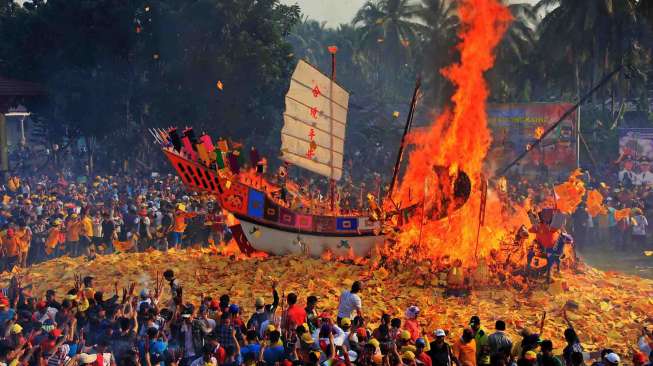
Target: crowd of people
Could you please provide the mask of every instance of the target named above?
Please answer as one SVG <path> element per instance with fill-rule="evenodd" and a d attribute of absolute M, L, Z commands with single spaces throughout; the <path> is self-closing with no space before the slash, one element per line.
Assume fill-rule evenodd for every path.
<path fill-rule="evenodd" d="M 420 309 L 412 305 L 401 315 L 385 314 L 379 319 L 366 318 L 360 292 L 362 284 L 357 282 L 341 294 L 337 314 L 320 308 L 319 293 L 304 300 L 291 293 L 281 299 L 272 284 L 271 303 L 260 297 L 243 306 L 232 303 L 228 293 L 217 298 L 206 296 L 194 303 L 183 297 L 183 286 L 169 269 L 151 288 L 136 289 L 133 283 L 120 291 L 117 283 L 112 294 L 95 288 L 93 277 L 79 277 L 64 295 L 51 290 L 43 294 L 33 294 L 16 279 L 0 296 L 0 365 L 19 365 L 168 366 L 308 365 L 323 366 L 375 365 L 384 366 L 580 366 L 595 361 L 596 366 L 618 366 L 625 356 L 636 366 L 652 365 L 653 332 L 647 329 L 638 341 L 638 352 L 624 356 L 606 348 L 596 355 L 585 352 L 572 325 L 564 332 L 567 345 L 555 345 L 535 332 L 520 328 L 519 339 L 511 339 L 506 332 L 506 322 L 497 319 L 492 332 L 483 327 L 479 316 L 473 316 L 466 329 L 423 329 L 419 320 Z M 209 197 L 188 193 L 179 179 L 171 175 L 148 174 L 139 177 L 123 174 L 75 178 L 60 173 L 54 176 L 11 177 L 1 189 L 0 226 L 0 271 L 10 271 L 15 266 L 25 266 L 62 255 L 92 259 L 97 254 L 130 251 L 165 250 L 195 245 L 207 245 L 229 239 L 230 233 L 220 205 Z M 647 216 L 653 215 L 653 188 L 610 186 L 591 182 L 606 199 L 606 211 L 593 218 L 581 204 L 565 228 L 574 236 L 559 235 L 561 246 L 552 241 L 545 246 L 547 258 L 560 254 L 553 250 L 573 241 L 576 246 L 592 248 L 599 242 L 609 243 L 620 250 L 645 248 L 650 239 Z M 512 199 L 520 195 L 544 200 L 551 190 L 524 182 L 510 187 Z M 618 218 L 616 212 L 629 207 L 628 215 Z M 531 231 L 539 236 L 541 231 L 536 225 Z M 529 251 L 528 267 L 533 256 Z M 550 274 L 550 264 L 544 269 Z"/>
<path fill-rule="evenodd" d="M 627 251 L 639 251 L 651 249 L 653 240 L 653 232 L 649 227 L 649 221 L 653 219 L 653 186 L 639 185 L 627 185 L 615 179 L 610 180 L 606 183 L 584 171 L 581 177 L 587 191 L 595 190 L 601 194 L 605 209 L 600 213 L 593 215 L 589 212 L 585 198 L 567 221 L 566 228 L 573 236 L 577 247 L 583 249 L 610 249 L 622 252 Z M 513 177 L 505 187 L 509 197 L 514 202 L 522 202 L 529 197 L 536 204 L 550 200 L 554 195 L 554 183 L 536 183 Z"/>
<path fill-rule="evenodd" d="M 55 177 L 23 178 L 13 176 L 5 183 L 0 214 L 0 270 L 11 270 L 15 265 L 24 266 L 63 255 L 92 257 L 99 253 L 111 253 L 117 251 L 143 251 L 151 248 L 163 250 L 197 244 L 218 243 L 229 234 L 220 205 L 210 198 L 186 193 L 178 178 L 170 175 L 163 177 L 155 175 L 138 179 L 127 175 L 97 177 L 88 181 L 67 179 L 61 173 Z"/>
<path fill-rule="evenodd" d="M 111 294 L 96 288 L 93 277 L 75 276 L 75 284 L 63 295 L 49 289 L 44 295 L 36 295 L 21 286 L 20 280 L 13 278 L 10 286 L 0 297 L 0 365 L 14 365 L 171 366 L 305 365 L 338 366 L 364 365 L 393 366 L 583 366 L 593 360 L 595 366 L 619 366 L 625 356 L 636 366 L 651 365 L 653 333 L 646 329 L 637 343 L 639 350 L 630 355 L 620 355 L 608 348 L 596 353 L 586 353 L 572 325 L 563 333 L 567 344 L 558 345 L 527 329 L 521 329 L 517 339 L 510 339 L 505 320 L 496 320 L 493 331 L 486 330 L 479 316 L 471 317 L 468 328 L 450 330 L 422 328 L 418 306 L 409 306 L 403 315 L 385 314 L 379 319 L 367 319 L 361 292 L 363 284 L 357 281 L 340 295 L 337 314 L 321 308 L 319 296 L 309 295 L 304 304 L 293 292 L 280 299 L 274 282 L 271 286 L 271 303 L 261 296 L 244 305 L 254 311 L 246 312 L 243 306 L 232 302 L 228 293 L 217 297 L 204 296 L 195 304 L 184 298 L 183 285 L 172 270 L 166 270 L 155 282 L 152 288 L 143 288 L 137 293 L 134 282 L 120 291 L 116 282 Z"/>

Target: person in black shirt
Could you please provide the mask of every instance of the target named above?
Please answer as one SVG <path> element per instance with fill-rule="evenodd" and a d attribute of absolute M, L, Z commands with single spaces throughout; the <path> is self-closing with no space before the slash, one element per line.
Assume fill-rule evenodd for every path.
<path fill-rule="evenodd" d="M 453 359 L 451 348 L 449 344 L 445 342 L 445 338 L 446 334 L 442 329 L 438 329 L 434 332 L 435 340 L 430 343 L 430 349 L 427 353 L 430 357 L 432 361 L 432 366 L 453 366 L 452 358 Z"/>
<path fill-rule="evenodd" d="M 115 229 L 115 224 L 109 214 L 110 213 L 105 213 L 102 223 L 102 239 L 103 243 L 106 248 L 107 254 L 113 250 L 109 250 L 113 247 L 113 241 Z"/>

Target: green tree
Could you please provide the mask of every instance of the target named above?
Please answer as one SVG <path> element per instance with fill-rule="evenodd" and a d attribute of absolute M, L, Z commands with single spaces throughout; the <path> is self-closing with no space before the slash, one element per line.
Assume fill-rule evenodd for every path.
<path fill-rule="evenodd" d="M 515 3 L 507 5 L 513 17 L 512 21 L 497 48 L 495 66 L 487 73 L 491 90 L 491 100 L 502 102 L 511 101 L 528 101 L 531 78 L 533 71 L 530 64 L 536 44 L 536 37 L 535 30 L 538 22 L 538 18 L 533 6 L 526 3 Z"/>
<path fill-rule="evenodd" d="M 558 95 L 574 98 L 617 65 L 626 63 L 640 67 L 646 62 L 645 54 L 648 50 L 644 46 L 647 36 L 646 28 L 635 10 L 635 3 L 630 0 L 611 0 L 586 2 L 573 0 L 540 0 L 535 9 L 552 9 L 544 18 L 540 25 L 537 58 L 540 62 L 543 77 L 544 93 L 551 93 L 551 89 Z M 608 96 L 605 92 L 620 99 L 625 96 L 634 97 L 645 91 L 642 87 L 645 82 L 644 78 L 625 79 L 623 72 L 603 93 L 595 96 L 594 103 L 599 98 L 603 100 Z"/>
<path fill-rule="evenodd" d="M 116 145 L 115 154 L 128 156 L 146 151 L 148 145 L 147 126 L 194 125 L 200 130 L 261 143 L 273 131 L 280 129 L 284 92 L 293 63 L 291 46 L 283 39 L 299 19 L 299 7 L 280 5 L 278 0 L 226 0 L 222 1 L 208 0 L 129 0 L 117 4 L 111 0 L 34 0 L 19 7 L 0 6 L 0 28 L 7 43 L 0 46 L 0 71 L 10 71 L 13 76 L 39 81 L 48 88 L 47 103 L 32 106 L 35 111 L 49 120 L 51 125 L 61 125 L 78 136 L 95 137 L 106 145 Z M 221 91 L 217 86 L 218 80 L 224 85 Z"/>
<path fill-rule="evenodd" d="M 377 73 L 384 73 L 388 82 L 384 87 L 389 88 L 396 88 L 399 81 L 409 80 L 408 85 L 412 85 L 414 78 L 414 73 L 410 65 L 413 60 L 411 50 L 421 42 L 421 32 L 425 27 L 416 21 L 421 8 L 419 5 L 409 0 L 378 0 L 366 2 L 358 11 L 351 24 L 360 27 L 362 45 L 372 64 L 383 66 L 375 69 Z M 383 79 L 379 74 L 376 79 Z M 408 91 L 411 87 L 401 89 Z"/>
<path fill-rule="evenodd" d="M 419 18 L 426 28 L 422 30 L 425 34 L 422 48 L 422 64 L 423 84 L 428 96 L 426 100 L 438 107 L 444 103 L 451 91 L 451 86 L 439 71 L 453 60 L 455 55 L 455 45 L 457 41 L 457 33 L 459 22 L 456 12 L 456 3 L 444 0 L 422 0 L 422 6 L 418 13 Z"/>

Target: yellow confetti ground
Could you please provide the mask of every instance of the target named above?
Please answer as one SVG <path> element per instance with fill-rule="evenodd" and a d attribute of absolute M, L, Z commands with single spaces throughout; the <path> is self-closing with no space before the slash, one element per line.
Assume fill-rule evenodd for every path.
<path fill-rule="evenodd" d="M 185 301 L 197 302 L 202 293 L 215 297 L 228 292 L 233 301 L 243 307 L 247 317 L 253 310 L 254 299 L 261 295 L 271 302 L 270 285 L 275 281 L 279 282 L 279 293 L 296 292 L 303 303 L 308 295 L 316 294 L 319 299 L 319 309 L 335 312 L 340 292 L 349 287 L 354 280 L 364 280 L 364 287 L 361 296 L 366 317 L 374 329 L 383 311 L 402 318 L 406 307 L 414 304 L 421 308 L 420 321 L 422 329 L 429 334 L 438 327 L 451 330 L 450 341 L 457 337 L 472 315 L 479 315 L 488 330 L 492 330 L 495 319 L 504 319 L 508 325 L 508 332 L 514 340 L 518 339 L 517 332 L 526 327 L 538 333 L 543 311 L 547 313 L 542 339 L 552 339 L 558 352 L 564 347 L 563 331 L 567 327 L 562 315 L 562 308 L 568 303 L 567 316 L 576 329 L 586 350 L 594 351 L 604 347 L 614 348 L 624 355 L 630 355 L 644 326 L 653 322 L 649 315 L 653 313 L 653 281 L 637 277 L 603 272 L 587 267 L 577 272 L 566 271 L 549 286 L 534 290 L 527 294 L 495 286 L 474 291 L 466 298 L 444 298 L 443 275 L 429 273 L 428 266 L 399 266 L 397 270 L 371 269 L 367 266 L 293 256 L 245 259 L 226 249 L 213 247 L 212 249 L 192 249 L 166 252 L 128 253 L 99 256 L 94 260 L 65 257 L 42 263 L 18 272 L 24 285 L 33 284 L 33 295 L 43 296 L 46 290 L 52 288 L 61 296 L 74 285 L 74 274 L 93 275 L 96 279 L 96 288 L 112 294 L 114 281 L 119 280 L 121 289 L 129 281 L 135 281 L 138 288 L 146 287 L 153 288 L 156 275 L 169 268 L 173 269 L 183 284 Z M 0 275 L 0 285 L 7 286 L 12 274 L 6 273 Z"/>

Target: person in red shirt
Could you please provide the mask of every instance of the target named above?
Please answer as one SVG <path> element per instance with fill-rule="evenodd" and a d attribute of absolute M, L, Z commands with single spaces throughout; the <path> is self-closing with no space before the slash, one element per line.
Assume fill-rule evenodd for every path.
<path fill-rule="evenodd" d="M 555 244 L 557 240 L 558 236 L 558 229 L 555 229 L 548 225 L 544 223 L 540 223 L 539 225 L 533 227 L 529 230 L 531 233 L 535 233 L 536 237 L 535 240 L 545 249 L 551 249 Z"/>
<path fill-rule="evenodd" d="M 285 312 L 284 321 L 284 329 L 294 329 L 298 326 L 306 322 L 306 318 L 307 316 L 304 307 L 297 305 L 297 295 L 294 293 L 289 293 L 287 296 L 287 301 L 288 307 Z"/>
<path fill-rule="evenodd" d="M 552 218 L 551 210 L 543 210 L 538 215 L 539 221 L 540 222 L 532 226 L 529 232 L 535 234 L 535 241 L 534 245 L 539 248 L 530 248 L 527 258 L 527 270 L 531 269 L 533 259 L 536 255 L 536 251 L 544 253 L 554 247 L 559 235 L 559 230 L 550 226 Z"/>
<path fill-rule="evenodd" d="M 411 340 L 414 341 L 418 338 L 421 332 L 417 320 L 420 310 L 416 305 L 411 305 L 406 311 L 406 320 L 404 321 L 404 325 L 403 329 L 408 330 L 411 335 Z"/>
<path fill-rule="evenodd" d="M 427 344 L 423 337 L 422 339 L 421 337 L 415 341 L 416 353 L 415 351 L 416 359 L 424 364 L 424 366 L 432 366 L 432 361 L 430 357 L 425 351 Z"/>

